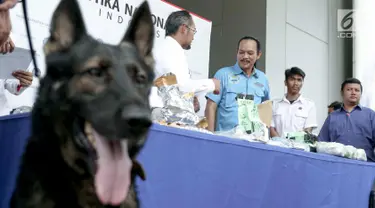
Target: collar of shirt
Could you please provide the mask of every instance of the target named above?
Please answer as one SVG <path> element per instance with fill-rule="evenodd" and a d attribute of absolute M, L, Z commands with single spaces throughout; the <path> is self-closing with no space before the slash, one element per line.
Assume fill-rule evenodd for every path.
<path fill-rule="evenodd" d="M 237 75 L 242 73 L 245 74 L 243 70 L 242 70 L 238 64 L 238 62 L 236 62 L 236 63 L 233 67 L 234 71 L 234 75 L 235 74 Z M 258 76 L 257 71 L 257 70 L 254 66 L 253 70 L 254 69 L 252 74 L 250 75 L 256 77 Z"/>
<path fill-rule="evenodd" d="M 167 36 L 166 38 L 165 36 L 165 41 L 166 41 L 175 47 L 180 49 L 184 50 L 181 45 L 176 41 L 178 40 L 176 40 L 172 37 L 171 36 Z"/>
<path fill-rule="evenodd" d="M 306 104 L 306 100 L 305 99 L 301 94 L 293 103 L 299 102 L 303 104 Z M 278 102 L 285 102 L 289 104 L 291 103 L 289 102 L 291 101 L 287 100 L 286 95 L 286 93 L 283 98 L 284 99 L 282 99 Z"/>
<path fill-rule="evenodd" d="M 363 106 L 359 104 L 359 105 L 356 106 L 352 109 L 354 110 L 358 109 L 362 111 L 363 107 Z M 345 110 L 343 104 L 339 111 L 345 111 L 346 112 L 346 110 Z"/>

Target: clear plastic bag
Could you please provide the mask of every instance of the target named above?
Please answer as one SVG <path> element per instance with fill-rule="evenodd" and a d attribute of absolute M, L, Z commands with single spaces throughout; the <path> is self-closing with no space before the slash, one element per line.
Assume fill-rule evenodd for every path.
<path fill-rule="evenodd" d="M 27 113 L 32 111 L 32 107 L 26 106 L 22 106 L 17 108 L 16 108 L 11 111 L 10 114 L 16 114 Z"/>
<path fill-rule="evenodd" d="M 308 144 L 296 141 L 287 138 L 277 137 L 272 137 L 267 143 L 267 144 L 275 146 L 279 146 L 280 147 L 297 149 L 302 150 L 308 152 L 310 152 L 310 145 Z"/>
<path fill-rule="evenodd" d="M 258 131 L 250 133 L 246 132 L 242 127 L 238 126 L 230 130 L 226 131 L 216 131 L 215 134 L 229 137 L 234 138 L 246 140 L 252 142 L 258 142 L 267 143 L 269 139 L 268 130 L 267 126 L 263 123 L 259 121 L 259 126 L 261 126 Z"/>
<path fill-rule="evenodd" d="M 352 146 L 348 145 L 344 145 L 339 143 L 333 142 L 317 142 L 316 148 L 318 153 L 324 153 L 347 158 L 352 159 L 367 161 L 367 157 L 365 151 L 362 149 L 358 149 Z"/>

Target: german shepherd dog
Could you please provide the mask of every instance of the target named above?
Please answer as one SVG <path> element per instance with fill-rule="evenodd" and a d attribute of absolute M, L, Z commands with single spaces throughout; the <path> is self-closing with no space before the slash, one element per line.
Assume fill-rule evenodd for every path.
<path fill-rule="evenodd" d="M 141 4 L 134 15 L 123 38 L 118 45 L 102 44 L 87 33 L 77 0 L 61 0 L 53 15 L 51 23 L 51 34 L 44 48 L 46 59 L 46 74 L 41 81 L 39 91 L 32 113 L 32 126 L 31 135 L 22 158 L 20 170 L 10 204 L 10 208 L 103 208 L 108 207 L 139 208 L 134 179 L 138 176 L 144 179 L 143 169 L 135 159 L 145 143 L 149 128 L 152 124 L 148 98 L 154 77 L 152 52 L 154 37 L 154 29 L 149 6 L 147 2 Z"/>

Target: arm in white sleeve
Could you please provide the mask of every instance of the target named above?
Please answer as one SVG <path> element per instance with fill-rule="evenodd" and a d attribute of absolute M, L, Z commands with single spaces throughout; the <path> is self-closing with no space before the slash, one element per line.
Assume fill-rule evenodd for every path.
<path fill-rule="evenodd" d="M 308 116 L 306 120 L 304 128 L 313 128 L 313 129 L 317 127 L 317 122 L 316 107 L 314 102 L 311 102 L 312 107 L 311 108 L 308 113 Z"/>
<path fill-rule="evenodd" d="M 181 76 L 177 76 L 177 81 L 179 84 L 181 90 L 185 92 L 192 92 L 196 93 L 199 92 L 203 92 L 203 91 L 207 93 L 213 92 L 215 90 L 215 86 L 213 81 L 210 79 L 202 79 L 194 80 L 189 78 L 191 77 L 184 77 L 182 74 Z"/>
<path fill-rule="evenodd" d="M 164 71 L 169 71 L 175 74 L 177 78 L 177 82 L 179 86 L 181 91 L 188 92 L 195 92 L 193 93 L 205 91 L 207 93 L 214 92 L 215 88 L 214 82 L 210 79 L 200 79 L 194 80 L 190 78 L 190 75 L 188 65 L 186 58 L 184 54 L 180 54 L 178 57 L 177 55 L 172 59 L 168 59 L 168 61 L 164 61 L 164 67 L 165 67 Z"/>

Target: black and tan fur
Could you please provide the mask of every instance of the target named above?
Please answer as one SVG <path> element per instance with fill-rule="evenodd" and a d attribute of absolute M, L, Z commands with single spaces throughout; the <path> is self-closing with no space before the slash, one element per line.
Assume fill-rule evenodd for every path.
<path fill-rule="evenodd" d="M 126 200 L 118 207 L 125 208 L 139 208 L 134 179 L 138 175 L 144 178 L 141 166 L 134 160 L 144 145 L 151 122 L 150 118 L 151 114 L 148 99 L 152 82 L 154 77 L 152 51 L 154 35 L 154 30 L 148 3 L 144 2 L 137 10 L 121 42 L 117 45 L 110 45 L 101 43 L 87 34 L 85 26 L 77 0 L 61 0 L 52 18 L 51 27 L 51 35 L 45 47 L 46 63 L 46 75 L 41 81 L 39 90 L 32 114 L 32 134 L 24 152 L 16 186 L 10 204 L 10 208 L 96 208 L 113 207 L 101 204 L 96 195 L 93 180 L 95 172 L 95 148 L 89 141 L 83 129 L 84 122 L 89 121 L 97 131 L 108 138 L 128 138 L 128 154 L 134 161 L 132 172 L 132 185 Z"/>

